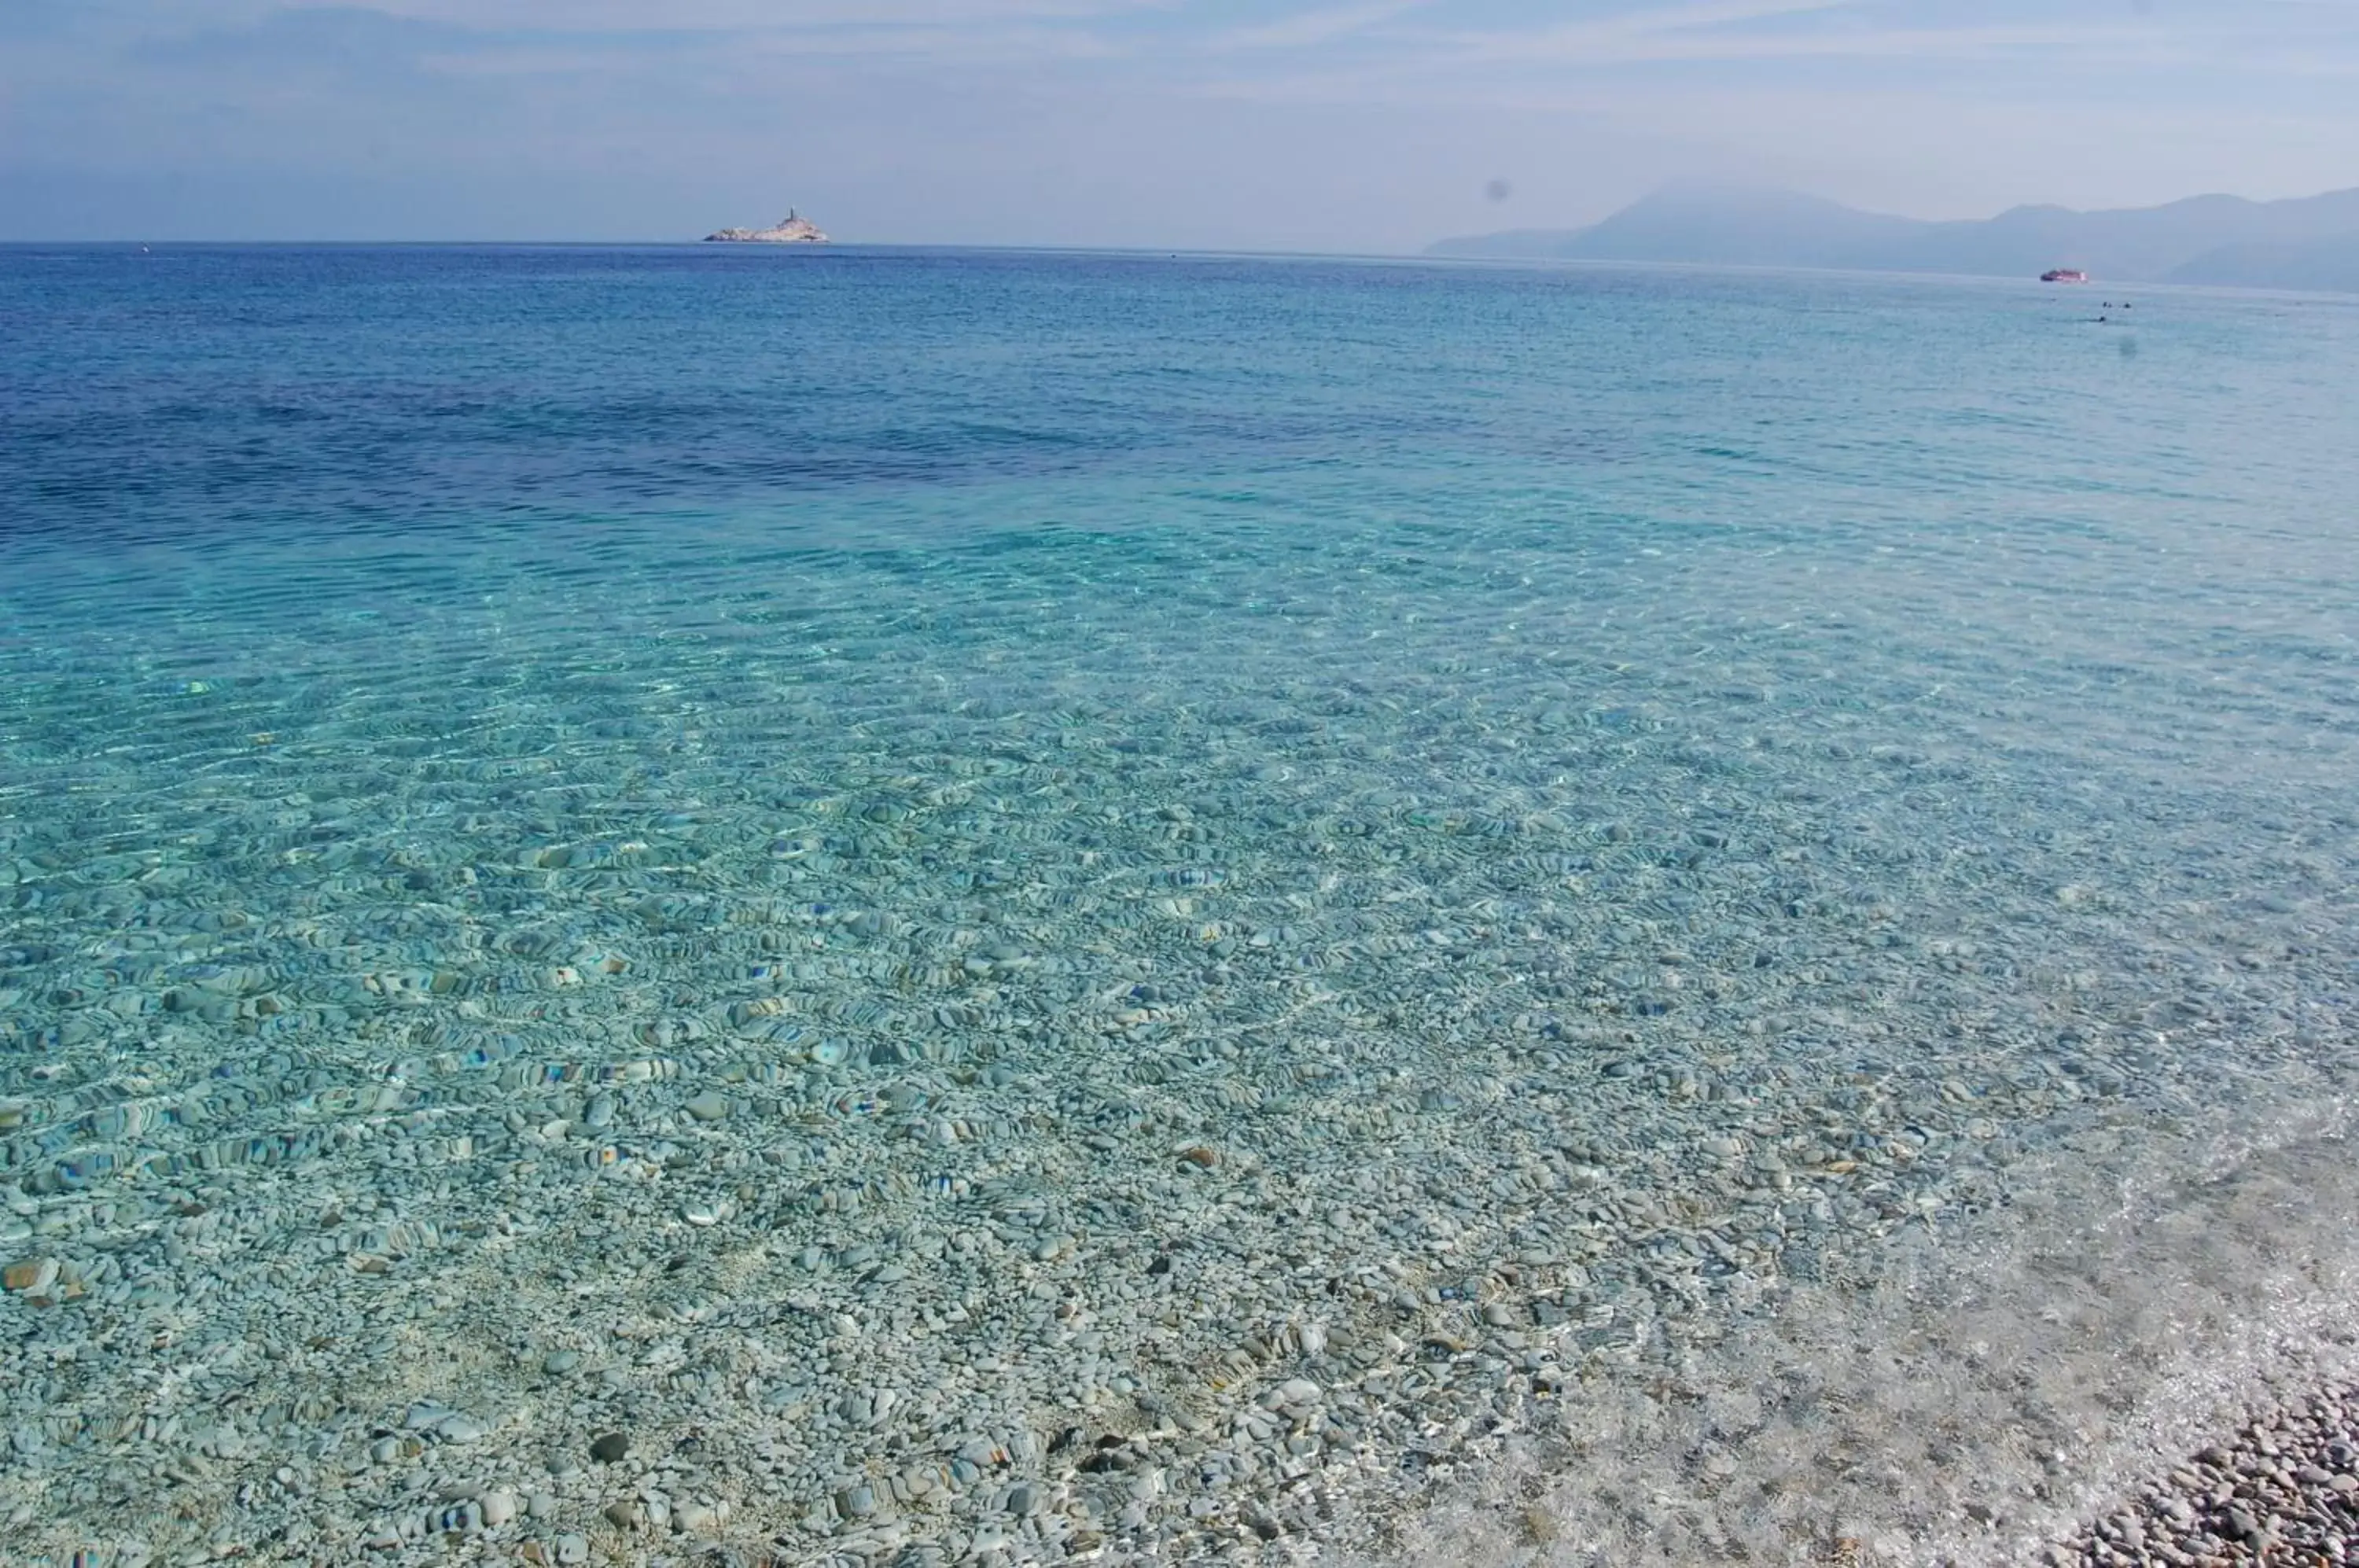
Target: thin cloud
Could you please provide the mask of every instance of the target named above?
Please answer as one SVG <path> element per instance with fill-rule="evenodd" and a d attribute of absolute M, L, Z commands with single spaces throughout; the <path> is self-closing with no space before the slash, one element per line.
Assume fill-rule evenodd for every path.
<path fill-rule="evenodd" d="M 1118 14 L 1140 12 L 1161 0 L 903 0 L 854 5 L 821 0 L 757 8 L 735 0 L 682 0 L 659 7 L 642 0 L 602 0 L 562 9 L 534 0 L 392 0 L 364 7 L 310 0 L 260 8 L 214 4 L 195 27 L 136 36 L 121 45 L 123 60 L 169 69 L 272 64 L 292 69 L 363 70 L 381 76 L 405 70 L 484 80 L 560 75 L 617 83 L 641 79 L 660 63 L 701 59 L 717 82 L 753 61 L 770 66 L 793 60 L 933 63 L 971 71 L 1108 59 L 1128 52 L 1095 25 Z"/>
<path fill-rule="evenodd" d="M 1274 23 L 1233 30 L 1214 38 L 1212 48 L 1236 49 L 1288 49 L 1310 48 L 1340 41 L 1424 6 L 1429 0 L 1381 0 L 1377 3 L 1306 13 Z"/>
<path fill-rule="evenodd" d="M 1552 103 L 1589 102 L 1598 71 L 1634 66 L 1777 67 L 1812 61 L 1896 61 L 1956 69 L 2017 65 L 2028 61 L 2120 79 L 2129 72 L 2189 69 L 2288 80 L 2332 79 L 2359 67 L 2354 7 L 2338 7 L 2299 32 L 2317 49 L 2290 48 L 2283 28 L 2256 28 L 2239 12 L 2176 18 L 2166 27 L 2125 16 L 2114 21 L 2036 19 L 1938 26 L 1862 26 L 1866 15 L 1890 9 L 1861 0 L 1729 0 L 1642 10 L 1569 23 L 1481 31 L 1388 29 L 1389 52 L 1375 59 L 1326 61 L 1288 75 L 1234 80 L 1216 88 L 1263 101 L 1495 103 L 1539 76 L 1552 76 L 1573 94 L 1543 93 Z"/>
<path fill-rule="evenodd" d="M 1615 38 L 1527 38 L 1510 50 L 1515 59 L 1603 64 L 1772 61 L 1814 59 L 1906 59 L 1960 61 L 2036 50 L 2097 55 L 2120 62 L 2132 53 L 2150 61 L 2174 58 L 2198 59 L 2194 51 L 2133 36 L 2121 29 L 2061 23 L 1938 28 L 1904 28 L 1771 35 L 1694 33 L 1630 36 Z"/>
<path fill-rule="evenodd" d="M 1714 0 L 1703 3 L 1632 12 L 1532 29 L 1469 36 L 1471 39 L 1518 53 L 1534 47 L 1562 48 L 1693 32 L 1749 23 L 1855 9 L 1860 0 Z"/>
<path fill-rule="evenodd" d="M 2111 21 L 2082 18 L 1860 27 L 1861 13 L 1887 7 L 1868 5 L 1864 0 L 1723 0 L 1527 28 L 1435 34 L 1423 65 L 1461 67 L 1518 61 L 1606 64 L 1903 58 L 1946 60 L 1989 59 L 2024 50 L 2078 51 L 2120 62 L 2214 59 L 2216 49 L 2264 35 L 2245 13 L 2221 11 L 2205 19 L 2174 18 L 2167 25 L 2126 13 Z M 2316 35 L 2348 37 L 2359 16 L 2359 6 L 2320 4 L 2314 12 L 2342 19 L 2312 29 Z M 1805 23 L 1766 30 L 1756 23 Z"/>
<path fill-rule="evenodd" d="M 1003 23 L 1084 21 L 1169 7 L 1179 0 L 379 0 L 374 8 L 395 15 L 489 30 L 556 34 L 702 31 L 766 33 L 828 28 L 956 27 Z M 291 9 L 342 9 L 337 0 L 286 0 Z"/>
<path fill-rule="evenodd" d="M 934 60 L 976 68 L 1121 58 L 1132 52 L 1084 28 L 1013 25 L 988 30 L 939 27 L 823 28 L 747 36 L 733 40 L 727 51 L 733 61 L 866 58 L 881 60 Z"/>

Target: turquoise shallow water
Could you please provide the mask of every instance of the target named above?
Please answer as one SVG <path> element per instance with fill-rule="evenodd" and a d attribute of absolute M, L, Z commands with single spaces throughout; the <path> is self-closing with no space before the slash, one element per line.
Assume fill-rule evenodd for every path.
<path fill-rule="evenodd" d="M 2333 1169 L 2353 1054 L 2358 312 L 2324 299 L 2158 291 L 2101 325 L 2090 292 L 1942 281 L 1003 253 L 10 249 L 0 261 L 0 1217 L 12 1429 L 0 1503 L 40 1552 L 512 1554 L 523 1540 L 625 1560 L 717 1543 L 788 1561 L 1049 1561 L 1378 1552 L 1436 1508 L 1524 1520 L 1481 1550 L 1580 1561 L 1805 1561 L 1844 1534 L 1962 1561 L 2071 1511 L 2234 1324 L 2342 1278 L 2339 1194 L 2234 1211 L 2265 1168 Z M 2230 1236 L 2182 1279 L 2155 1235 Z"/>

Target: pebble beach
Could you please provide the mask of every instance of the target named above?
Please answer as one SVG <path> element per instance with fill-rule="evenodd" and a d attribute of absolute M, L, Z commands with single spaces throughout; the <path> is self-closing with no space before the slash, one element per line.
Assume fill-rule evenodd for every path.
<path fill-rule="evenodd" d="M 2050 1550 L 2050 1563 L 2113 1565 L 2243 1563 L 2272 1561 L 2334 1563 L 2346 1562 L 2359 1539 L 2359 1451 L 2350 1439 L 2359 1429 L 2359 1411 L 2350 1388 L 2337 1388 L 2296 1399 L 2251 1422 L 2225 1443 L 2212 1443 L 2169 1472 L 2165 1482 L 2136 1497 L 2133 1506 L 2096 1522 L 2066 1550 Z"/>
<path fill-rule="evenodd" d="M 1970 435 L 1907 468 L 1908 517 L 1864 518 L 1841 441 L 1792 435 L 1810 490 L 1732 474 L 1714 508 L 1777 518 L 1775 549 L 1699 517 L 1685 438 L 1572 483 L 1550 459 L 1347 476 L 1226 432 L 1143 488 L 1137 467 L 798 490 L 795 506 L 665 510 L 701 481 L 618 465 L 591 524 L 368 524 L 348 550 L 283 531 L 96 553 L 59 532 L 15 542 L 0 683 L 0 1386 L 8 1389 L 0 1503 L 12 1562 L 142 1563 L 1949 1563 L 2341 1562 L 2353 1472 L 2336 1304 L 2350 1301 L 2351 874 L 2359 859 L 2343 557 L 2298 506 L 2343 458 L 2291 430 L 2244 473 L 2036 512 L 2057 475 L 1995 476 L 1977 511 L 1943 512 L 1956 472 L 1995 462 Z M 1175 295 L 1031 262 L 992 285 L 1086 341 L 1156 359 L 1105 320 L 1072 329 L 1060 290 L 1141 290 L 1189 364 L 1218 359 L 1195 298 L 1250 314 L 1299 277 L 1198 276 Z M 2223 357 L 2197 310 L 2183 340 L 2055 376 L 2169 367 L 2142 419 L 2074 438 L 2185 453 L 2197 374 L 2323 375 L 2310 357 Z M 1931 330 L 1988 380 L 2044 348 L 1998 306 L 1901 291 L 1848 331 Z M 1411 302 L 1317 290 L 1386 354 L 1423 353 L 1481 276 Z M 899 330 L 1005 354 L 988 301 L 942 316 L 938 279 L 896 284 Z M 415 388 L 401 295 L 358 340 L 374 385 Z M 450 443 L 405 482 L 425 517 L 486 485 Z M 1582 306 L 1600 343 L 1664 307 L 1647 295 Z M 1805 307 L 1752 283 L 1714 302 L 1730 322 Z M 713 273 L 655 272 L 667 308 L 701 313 Z M 1484 309 L 1548 315 L 1586 297 L 1474 295 Z M 64 526 L 80 492 L 18 452 Z M 1323 397 L 1309 328 L 1286 396 Z M 536 463 L 554 436 L 501 435 Z"/>

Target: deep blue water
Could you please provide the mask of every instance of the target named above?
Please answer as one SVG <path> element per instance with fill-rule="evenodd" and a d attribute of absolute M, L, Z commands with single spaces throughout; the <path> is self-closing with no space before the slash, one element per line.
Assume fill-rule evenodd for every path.
<path fill-rule="evenodd" d="M 419 1399 L 512 1411 L 469 1463 L 495 1475 L 619 1421 L 669 1432 L 700 1401 L 732 1528 L 806 1549 L 875 1528 L 847 1479 L 955 1443 L 842 1417 L 833 1313 L 869 1312 L 859 1375 L 993 1433 L 1194 1400 L 1215 1425 L 1258 1384 L 1203 1367 L 1254 1335 L 1272 1378 L 1363 1379 L 1367 1454 L 1397 1455 L 1430 1389 L 1382 1348 L 1527 1335 L 1469 1364 L 1678 1374 L 1732 1397 L 1764 1375 L 1726 1345 L 1788 1333 L 1811 1294 L 1903 1278 L 1903 1246 L 2066 1247 L 2117 1197 L 2287 1136 L 2332 1133 L 2351 1072 L 2359 833 L 2359 309 L 2326 299 L 1906 278 L 1206 257 L 835 250 L 5 248 L 0 267 L 0 1178 L 16 1196 L 0 1254 L 57 1260 L 56 1303 L 0 1306 L 45 1410 L 0 1491 L 53 1498 L 49 1541 L 279 1530 L 332 1554 L 412 1507 L 397 1474 L 274 1497 L 254 1523 L 165 1521 L 103 1478 L 189 1442 L 149 1392 L 248 1334 L 277 1346 L 255 1390 L 189 1397 L 219 1474 L 342 1464 Z M 569 1403 L 516 1372 L 549 1345 L 656 1334 L 636 1250 L 661 1245 L 719 1314 L 768 1304 L 761 1345 L 697 1329 L 685 1355 L 737 1356 L 744 1383 L 663 1367 Z M 1225 1473 L 1055 1528 L 1184 1555 L 1205 1520 L 1258 1518 Z M 1018 1376 L 1023 1293 L 944 1327 L 935 1306 L 1034 1275 L 1103 1306 Z M 1006 1436 L 999 1477 L 901 1527 L 920 1542 L 1002 1508 L 1014 1475 L 1093 1494 L 1046 1444 Z M 1159 1330 L 1109 1300 L 1156 1249 L 1203 1260 L 1190 1328 Z M 1724 1544 L 1803 1527 L 1712 1480 Z M 1915 1454 L 1917 1491 L 1969 1494 L 1978 1470 Z M 603 1496 L 560 1477 L 559 1519 L 596 1530 Z M 786 1431 L 774 1485 L 732 1445 Z M 1869 1337 L 1921 1328 L 1892 1303 L 1855 1309 Z M 1339 1496 L 1390 1497 L 1312 1444 Z M 1647 1486 L 1722 1474 L 1667 1448 Z M 882 1246 L 906 1272 L 882 1285 L 842 1259 Z M 197 1210 L 236 1247 L 192 1265 Z M 1201 1169 L 1253 1192 L 1210 1215 Z M 1303 1348 L 1314 1319 L 1366 1355 Z M 929 1333 L 966 1345 L 945 1384 Z M 324 1258 L 336 1288 L 284 1299 Z"/>

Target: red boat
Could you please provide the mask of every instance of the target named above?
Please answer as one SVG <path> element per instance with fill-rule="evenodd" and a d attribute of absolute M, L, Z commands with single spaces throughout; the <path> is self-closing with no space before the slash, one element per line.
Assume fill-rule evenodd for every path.
<path fill-rule="evenodd" d="M 2085 271 L 2069 268 L 2055 268 L 2043 273 L 2039 279 L 2044 283 L 2084 284 L 2090 281 L 2089 276 Z"/>

